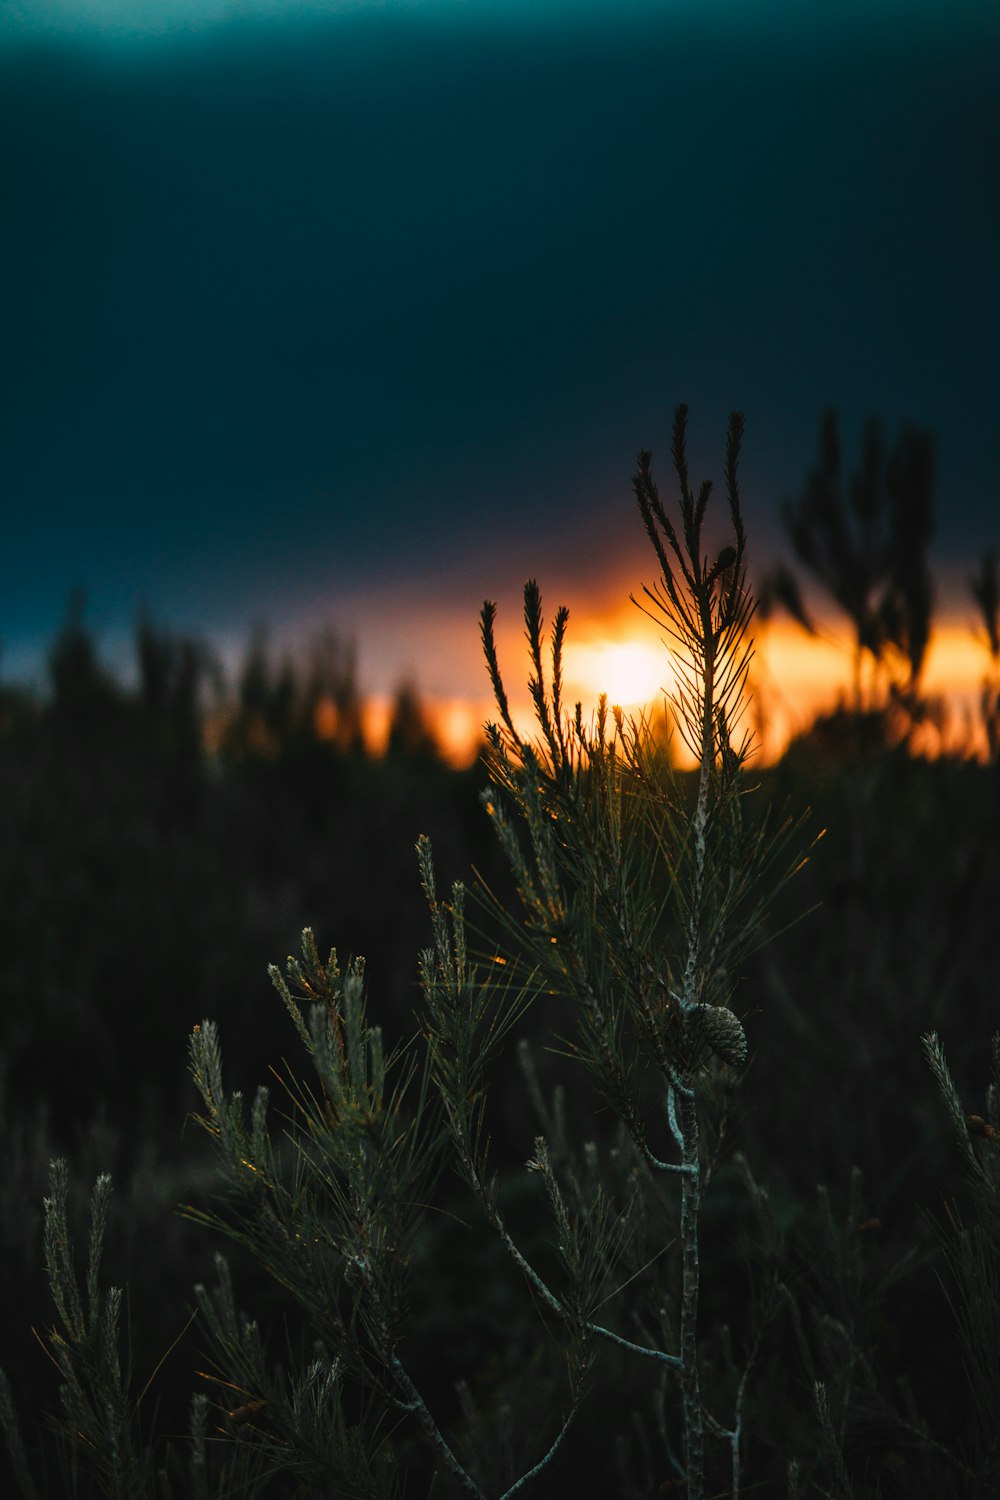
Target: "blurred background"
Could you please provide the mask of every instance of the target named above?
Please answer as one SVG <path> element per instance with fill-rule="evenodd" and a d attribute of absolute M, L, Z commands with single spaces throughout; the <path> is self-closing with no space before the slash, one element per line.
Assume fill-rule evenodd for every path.
<path fill-rule="evenodd" d="M 184 1065 L 187 1034 L 206 1015 L 219 1020 L 230 1079 L 251 1090 L 296 1044 L 266 974 L 311 922 L 321 946 L 368 957 L 372 1013 L 394 1038 L 413 1034 L 417 950 L 429 940 L 412 845 L 431 834 L 442 886 L 475 870 L 503 893 L 507 877 L 478 804 L 486 695 L 476 616 L 485 596 L 498 600 L 501 661 L 518 714 L 526 707 L 520 588 L 537 576 L 550 614 L 569 603 L 568 696 L 662 711 L 672 680 L 662 629 L 628 601 L 657 575 L 629 485 L 638 451 L 648 446 L 668 505 L 673 410 L 688 402 L 692 478 L 718 481 L 713 526 L 724 533 L 723 456 L 728 411 L 744 409 L 743 499 L 758 608 L 748 725 L 758 736 L 758 807 L 811 807 L 809 830 L 828 833 L 772 922 L 777 941 L 752 958 L 736 1001 L 754 1050 L 737 1142 L 768 1169 L 784 1225 L 808 1233 L 817 1181 L 842 1194 L 857 1165 L 880 1236 L 874 1272 L 919 1262 L 896 1319 L 873 1301 L 871 1333 L 894 1383 L 905 1373 L 943 1443 L 962 1430 L 964 1390 L 933 1351 L 949 1319 L 926 1259 L 935 1236 L 927 1215 L 962 1187 L 918 1037 L 939 1028 L 963 1091 L 983 1105 L 996 1012 L 995 914 L 1000 904 L 1000 526 L 995 458 L 1000 12 L 971 0 L 858 3 L 420 0 L 350 4 L 17 0 L 0 14 L 0 485 L 0 1038 L 5 1184 L 0 1192 L 4 1365 L 43 1391 L 48 1373 L 28 1323 L 47 1321 L 37 1230 L 48 1156 L 67 1150 L 85 1182 L 112 1168 L 123 1208 L 113 1224 L 112 1271 L 133 1284 L 137 1338 L 152 1370 L 211 1247 L 171 1210 L 209 1181 Z M 498 1069 L 496 1151 L 515 1167 L 530 1152 L 532 1130 L 507 1061 Z M 184 1359 L 163 1394 L 167 1415 L 188 1400 Z"/>
<path fill-rule="evenodd" d="M 786 0 L 615 0 L 387 0 L 387 4 L 288 0 L 34 0 L 4 7 L 0 25 L 0 186 L 3 197 L 0 459 L 7 523 L 0 573 L 0 666 L 9 678 L 41 680 L 48 646 L 75 589 L 107 660 L 128 673 L 135 616 L 208 641 L 232 671 L 256 629 L 297 652 L 328 628 L 355 644 L 359 682 L 383 738 L 391 696 L 407 680 L 423 695 L 454 755 L 468 758 L 485 705 L 475 621 L 483 597 L 501 601 L 501 628 L 517 639 L 519 590 L 529 575 L 574 612 L 579 692 L 622 695 L 599 648 L 629 639 L 658 643 L 624 599 L 651 572 L 641 531 L 628 510 L 636 452 L 652 447 L 665 471 L 673 406 L 690 404 L 692 472 L 719 477 L 727 412 L 746 410 L 745 501 L 758 577 L 785 546 L 780 513 L 818 459 L 821 412 L 837 408 L 848 460 L 859 455 L 865 421 L 877 416 L 892 442 L 907 424 L 933 434 L 939 626 L 968 629 L 965 572 L 997 534 L 992 392 L 1000 319 L 992 265 L 1000 211 L 990 186 L 1000 143 L 995 87 L 1000 20 L 978 0 L 793 5 Z M 838 666 L 818 655 L 806 676 L 832 696 Z M 953 648 L 938 677 L 962 675 Z"/>

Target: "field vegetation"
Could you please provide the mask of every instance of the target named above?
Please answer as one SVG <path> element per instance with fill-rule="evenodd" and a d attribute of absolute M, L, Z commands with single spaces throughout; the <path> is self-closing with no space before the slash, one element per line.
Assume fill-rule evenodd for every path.
<path fill-rule="evenodd" d="M 572 623 L 525 588 L 526 665 L 538 728 L 532 740 L 514 728 L 488 604 L 480 625 L 497 711 L 475 768 L 446 767 L 413 691 L 401 691 L 385 755 L 366 750 L 351 654 L 329 640 L 301 662 L 276 661 L 258 643 L 229 689 L 202 646 L 140 623 L 133 688 L 108 673 L 77 606 L 52 647 L 47 691 L 0 687 L 0 1126 L 5 1170 L 0 1188 L 0 1493 L 36 1497 L 504 1495 L 994 1497 L 1000 1492 L 1000 1020 L 995 940 L 1000 898 L 1000 646 L 996 557 L 985 556 L 969 591 L 984 643 L 983 720 L 990 759 L 919 758 L 909 746 L 923 713 L 920 670 L 932 624 L 930 451 L 919 433 L 885 451 L 873 428 L 856 475 L 843 479 L 835 426 L 826 422 L 820 464 L 788 516 L 794 558 L 849 611 L 858 643 L 851 698 L 765 768 L 755 762 L 745 705 L 755 602 L 739 490 L 740 420 L 730 426 L 721 499 L 689 481 L 682 408 L 677 411 L 670 485 L 642 454 L 634 482 L 654 580 L 635 595 L 672 636 L 679 668 L 675 720 L 695 767 L 680 771 L 658 724 L 561 701 L 561 652 Z M 761 580 L 759 592 L 811 623 L 791 566 Z"/>

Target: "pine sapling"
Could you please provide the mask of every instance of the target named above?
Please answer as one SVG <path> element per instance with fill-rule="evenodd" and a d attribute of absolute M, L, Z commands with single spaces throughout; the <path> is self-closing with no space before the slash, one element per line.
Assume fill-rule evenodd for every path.
<path fill-rule="evenodd" d="M 679 733 L 695 764 L 693 795 L 680 776 L 666 772 L 662 746 L 645 718 L 629 719 L 602 699 L 590 723 L 563 703 L 563 653 L 569 613 L 559 609 L 550 635 L 548 671 L 540 590 L 533 581 L 525 587 L 524 613 L 537 735 L 528 739 L 514 724 L 494 642 L 495 606 L 487 600 L 482 613 L 483 647 L 500 719 L 487 727 L 489 788 L 483 800 L 516 882 L 522 913 L 512 913 L 486 891 L 485 901 L 546 991 L 571 1002 L 576 1033 L 565 1043 L 620 1119 L 636 1157 L 655 1178 L 679 1183 L 680 1281 L 672 1347 L 623 1335 L 594 1314 L 630 1241 L 628 1205 L 615 1218 L 606 1207 L 570 1222 L 544 1141 L 530 1164 L 543 1175 L 569 1280 L 569 1299 L 553 1291 L 526 1262 L 485 1189 L 480 1168 L 469 1174 L 504 1242 L 548 1307 L 589 1339 L 608 1340 L 674 1373 L 680 1389 L 683 1460 L 669 1455 L 692 1500 L 705 1494 L 705 1427 L 729 1446 L 734 1494 L 738 1493 L 744 1380 L 739 1381 L 735 1414 L 726 1426 L 706 1412 L 699 1354 L 700 1216 L 710 1168 L 702 1137 L 700 1100 L 713 1075 L 735 1084 L 748 1056 L 744 1027 L 732 1006 L 739 963 L 757 938 L 766 907 L 799 862 L 780 864 L 792 826 L 773 829 L 744 815 L 751 736 L 739 728 L 745 702 L 754 601 L 746 578 L 746 541 L 737 482 L 743 417 L 731 418 L 725 463 L 730 538 L 709 549 L 705 522 L 712 485 L 690 488 L 686 455 L 686 408 L 679 407 L 675 419 L 672 456 L 680 490 L 679 514 L 673 518 L 660 500 L 648 453 L 641 454 L 634 484 L 643 522 L 660 564 L 661 578 L 643 593 L 642 606 L 665 630 L 676 685 L 670 699 Z M 456 998 L 433 1013 L 432 1046 L 453 1046 L 461 1009 Z M 460 1107 L 445 1079 L 446 1112 L 453 1122 Z M 579 1268 L 588 1261 L 602 1272 L 587 1288 Z M 669 1412 L 660 1413 L 668 1450 Z M 460 1154 L 468 1149 L 453 1126 Z"/>

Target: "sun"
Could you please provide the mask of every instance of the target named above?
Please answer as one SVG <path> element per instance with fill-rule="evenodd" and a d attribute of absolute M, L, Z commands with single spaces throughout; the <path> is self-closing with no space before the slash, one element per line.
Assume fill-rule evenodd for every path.
<path fill-rule="evenodd" d="M 569 696 L 593 701 L 603 692 L 611 704 L 627 708 L 641 707 L 653 702 L 660 696 L 670 677 L 668 658 L 663 648 L 635 641 L 598 641 L 590 644 L 568 645 L 566 655 L 566 674 Z"/>

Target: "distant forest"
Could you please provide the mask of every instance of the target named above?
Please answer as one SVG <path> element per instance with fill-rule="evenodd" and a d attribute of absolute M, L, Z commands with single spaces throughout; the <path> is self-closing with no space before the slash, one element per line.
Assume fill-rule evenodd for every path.
<path fill-rule="evenodd" d="M 454 878 L 476 864 L 496 862 L 479 821 L 479 771 L 455 772 L 445 766 L 416 693 L 405 685 L 397 694 L 384 753 L 372 756 L 366 746 L 352 652 L 330 637 L 300 661 L 272 660 L 263 642 L 254 643 L 229 695 L 210 656 L 200 645 L 140 622 L 135 638 L 136 681 L 126 687 L 104 666 L 77 604 L 49 652 L 49 681 L 41 693 L 5 683 L 0 689 L 0 882 L 0 982 L 4 996 L 0 1034 L 13 1104 L 37 1101 L 41 1080 L 50 1079 L 49 1108 L 63 1126 L 90 1117 L 102 1100 L 123 1116 L 151 1111 L 183 1085 L 185 1028 L 203 1014 L 231 1014 L 258 1064 L 273 1056 L 265 965 L 294 947 L 304 922 L 329 912 L 344 952 L 367 954 L 373 982 L 404 1006 L 420 937 L 412 852 L 418 833 L 433 833 L 444 871 Z M 264 1010 L 246 1027 L 248 1008 Z"/>

